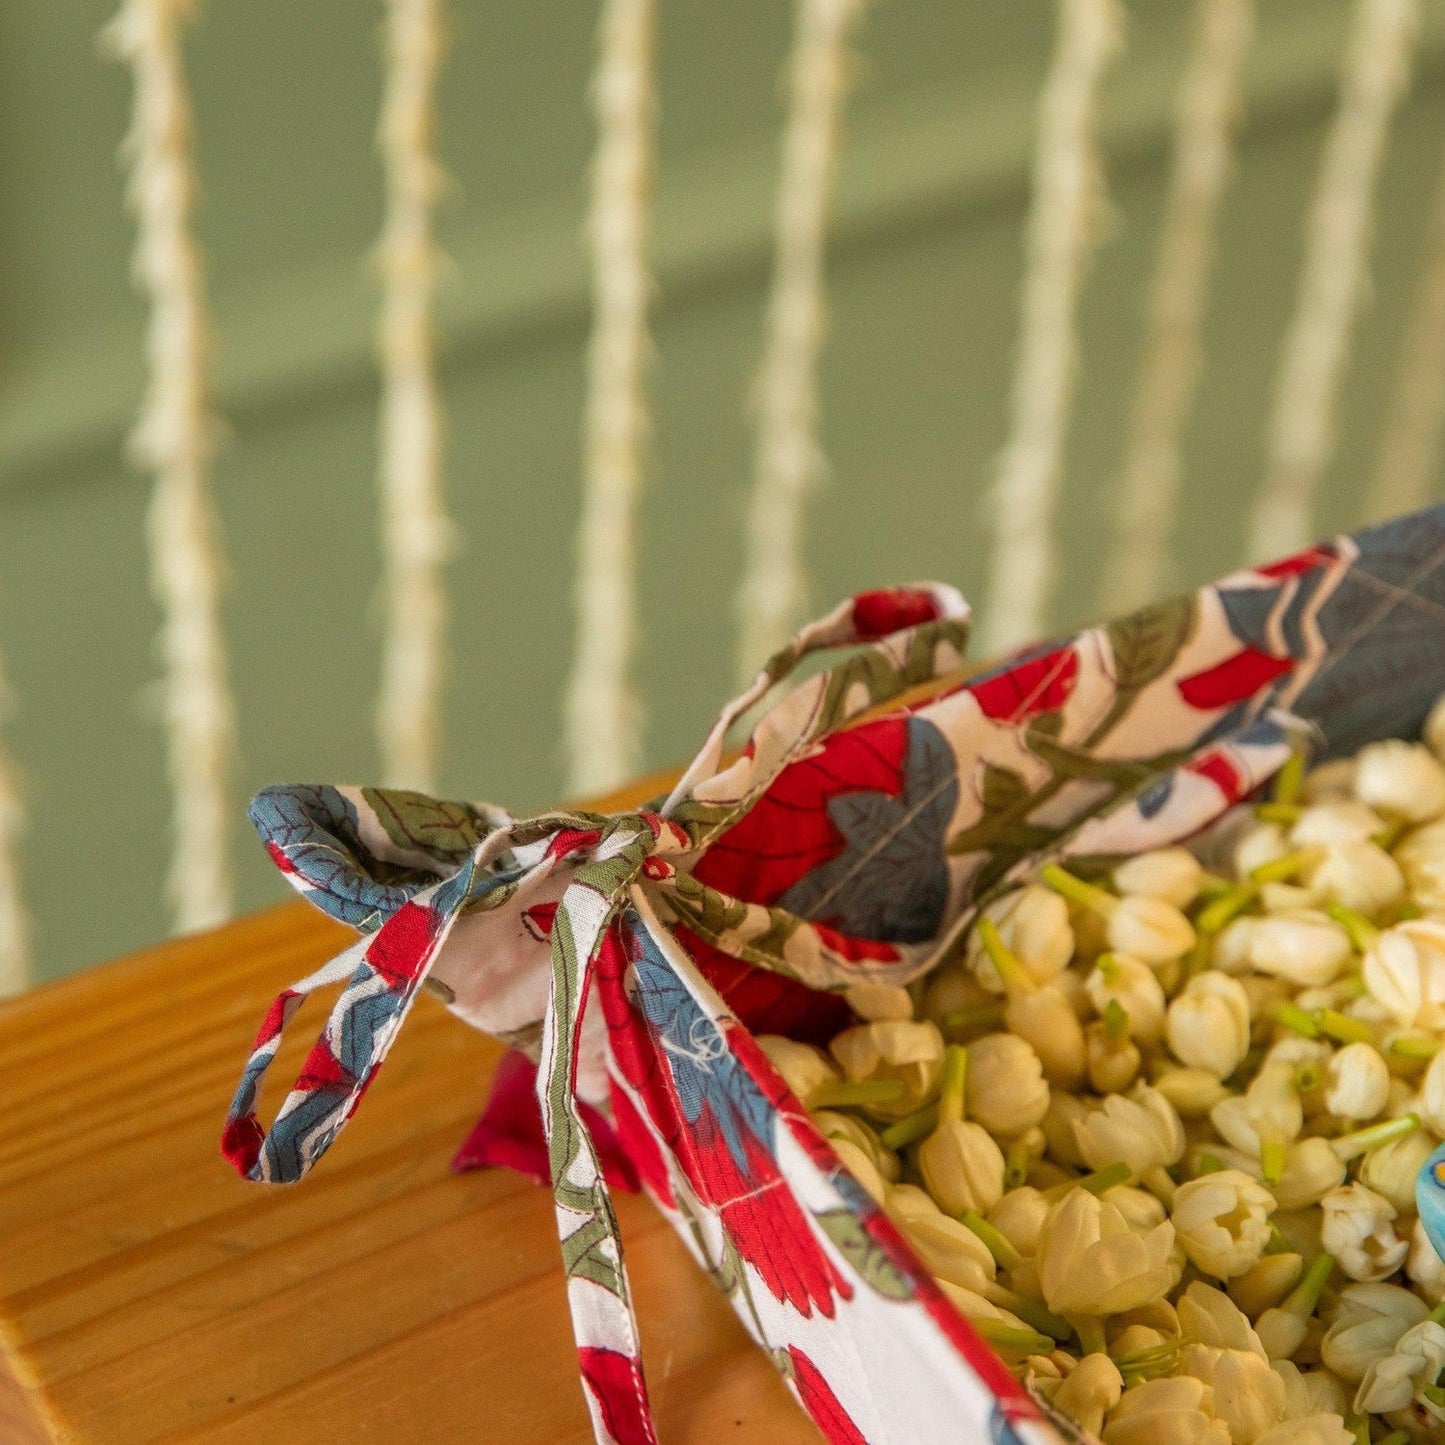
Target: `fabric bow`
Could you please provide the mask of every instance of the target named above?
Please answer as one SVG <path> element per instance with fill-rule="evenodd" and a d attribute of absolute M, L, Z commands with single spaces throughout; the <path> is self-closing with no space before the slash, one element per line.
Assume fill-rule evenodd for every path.
<path fill-rule="evenodd" d="M 725 953 L 822 989 L 840 989 L 879 972 L 905 982 L 931 965 L 939 943 L 900 948 L 890 960 L 870 959 L 829 928 L 717 893 L 691 877 L 690 864 L 817 740 L 866 710 L 962 666 L 969 607 L 953 587 L 928 584 L 858 595 L 801 632 L 720 715 L 700 753 L 660 805 L 617 816 L 566 810 L 518 820 L 495 806 L 439 803 L 413 795 L 335 788 L 273 788 L 259 795 L 251 812 L 276 862 L 301 893 L 363 934 L 356 944 L 275 999 L 263 1022 L 228 1115 L 222 1150 L 244 1177 L 262 1182 L 293 1183 L 309 1170 L 351 1116 L 428 979 L 460 1015 L 495 1035 L 540 1046 L 537 1084 L 573 1320 L 598 1439 L 654 1440 L 617 1221 L 580 1101 L 605 1097 L 605 1048 L 586 1038 L 588 983 L 622 910 L 686 926 Z M 336 983 L 345 987 L 268 1132 L 256 1118 L 257 1093 L 290 1018 L 308 994 Z M 811 653 L 838 646 L 858 648 L 837 666 L 798 685 L 761 718 L 740 758 L 726 762 L 729 729 Z M 544 997 L 519 952 L 546 939 L 551 964 Z M 587 1361 L 614 1362 L 600 1374 Z"/>

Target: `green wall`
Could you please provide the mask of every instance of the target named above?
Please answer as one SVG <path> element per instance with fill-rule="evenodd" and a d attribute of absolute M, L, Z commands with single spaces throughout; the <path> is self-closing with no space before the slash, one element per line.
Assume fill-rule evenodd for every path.
<path fill-rule="evenodd" d="M 168 809 L 150 690 L 157 671 L 141 541 L 146 486 L 121 461 L 121 438 L 139 397 L 139 308 L 127 285 L 128 230 L 115 158 L 128 100 L 125 77 L 94 43 L 110 7 L 99 0 L 8 0 L 0 19 L 0 632 L 20 707 L 9 731 L 27 779 L 33 824 L 26 863 L 44 976 L 56 976 L 159 937 Z M 378 8 L 330 0 L 209 0 L 191 44 L 204 189 L 202 223 L 218 312 L 217 399 L 232 432 L 216 477 L 235 576 L 228 611 L 243 729 L 243 791 L 282 779 L 371 779 L 376 644 L 370 247 L 380 203 L 371 139 L 378 94 Z M 866 24 L 841 178 L 826 381 L 826 442 L 835 475 L 813 518 L 808 550 L 820 606 L 858 585 L 936 575 L 977 594 L 983 577 L 983 499 L 1003 436 L 1033 114 L 1052 24 L 1046 1 L 879 0 Z M 558 702 L 570 644 L 569 592 L 587 291 L 580 243 L 592 6 L 455 0 L 442 144 L 457 186 L 445 214 L 445 242 L 458 264 L 444 301 L 451 496 L 467 545 L 454 570 L 455 656 L 445 788 L 526 808 L 555 799 L 561 786 Z M 651 710 L 646 753 L 658 765 L 687 756 L 729 687 L 731 594 L 739 570 L 748 438 L 742 410 L 758 349 L 788 5 L 776 0 L 662 0 L 655 466 L 644 516 L 643 679 Z M 1238 562 L 1244 502 L 1261 472 L 1263 409 L 1297 274 L 1301 227 L 1349 11 L 1341 0 L 1262 0 L 1239 175 L 1229 197 L 1203 386 L 1190 433 L 1180 582 L 1198 582 Z M 1070 557 L 1055 620 L 1068 625 L 1092 613 L 1162 193 L 1171 105 L 1190 9 L 1182 0 L 1130 0 L 1130 49 L 1108 84 L 1106 131 L 1115 215 L 1084 301 L 1085 364 L 1063 502 Z M 1421 66 L 1383 177 L 1373 296 L 1353 354 L 1339 454 L 1319 509 L 1321 530 L 1356 522 L 1445 138 L 1445 0 L 1429 0 Z M 239 820 L 244 907 L 284 893 Z"/>

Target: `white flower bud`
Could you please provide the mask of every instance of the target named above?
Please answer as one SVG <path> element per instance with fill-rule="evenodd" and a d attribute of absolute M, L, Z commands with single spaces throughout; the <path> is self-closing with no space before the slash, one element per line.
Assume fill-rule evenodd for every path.
<path fill-rule="evenodd" d="M 1263 1255 L 1254 1265 L 1229 1281 L 1227 1288 L 1229 1297 L 1243 1313 L 1251 1317 L 1260 1315 L 1267 1309 L 1278 1306 L 1301 1280 L 1304 1268 L 1302 1257 L 1292 1251 Z"/>
<path fill-rule="evenodd" d="M 1429 910 L 1445 910 L 1445 821 L 1438 821 L 1411 831 L 1395 847 L 1393 855 L 1401 868 L 1411 893 L 1417 903 Z"/>
<path fill-rule="evenodd" d="M 1113 875 L 1114 888 L 1122 895 L 1141 895 L 1161 899 L 1181 909 L 1192 903 L 1198 894 L 1204 871 L 1197 860 L 1187 849 L 1175 846 L 1151 851 L 1126 860 L 1115 868 Z"/>
<path fill-rule="evenodd" d="M 1385 830 L 1384 820 L 1368 806 L 1352 800 L 1323 802 L 1307 807 L 1290 829 L 1289 841 L 1292 848 L 1321 847 L 1371 840 Z"/>
<path fill-rule="evenodd" d="M 933 1275 L 963 1288 L 983 1293 L 994 1283 L 995 1262 L 986 1245 L 972 1230 L 941 1212 L 929 1201 L 925 1210 L 910 1195 L 900 1199 L 903 1189 L 895 1189 L 888 1198 L 887 1211 Z M 912 1193 L 929 1200 L 922 1190 L 917 1190 Z"/>
<path fill-rule="evenodd" d="M 1231 1096 L 1218 1077 L 1204 1068 L 1164 1068 L 1154 1080 L 1154 1086 L 1175 1108 L 1183 1119 L 1196 1119 L 1205 1117 L 1216 1104 Z"/>
<path fill-rule="evenodd" d="M 1148 1380 L 1126 1391 L 1119 1403 L 1111 1412 L 1102 1432 L 1103 1445 L 1231 1445 L 1229 1429 L 1225 1422 L 1214 1418 L 1212 1392 L 1206 1384 L 1190 1376 Z"/>
<path fill-rule="evenodd" d="M 1412 1228 L 1410 1248 L 1405 1267 L 1406 1273 L 1420 1294 L 1431 1304 L 1437 1304 L 1445 1298 L 1445 1262 L 1435 1249 L 1418 1216 Z"/>
<path fill-rule="evenodd" d="M 878 980 L 866 980 L 849 986 L 844 995 L 845 1000 L 854 1013 L 865 1021 L 907 1020 L 913 1018 L 913 1001 L 907 989 L 901 986 Z"/>
<path fill-rule="evenodd" d="M 899 1081 L 904 1087 L 900 1098 L 870 1107 L 870 1111 L 889 1118 L 900 1118 L 920 1108 L 934 1092 L 943 1066 L 944 1040 L 935 1023 L 924 1021 L 883 1021 L 851 1027 L 834 1036 L 829 1049 L 849 1081 Z"/>
<path fill-rule="evenodd" d="M 1271 1364 L 1286 1386 L 1286 1419 L 1299 1419 L 1324 1412 L 1342 1416 L 1349 1408 L 1350 1397 L 1343 1384 L 1329 1370 L 1321 1369 L 1302 1371 L 1291 1361 L 1278 1360 Z"/>
<path fill-rule="evenodd" d="M 1387 1199 L 1361 1184 L 1354 1183 L 1331 1192 L 1321 1202 L 1322 1217 L 1321 1236 L 1325 1249 L 1334 1256 L 1343 1272 L 1358 1281 L 1381 1281 L 1400 1267 L 1408 1252 L 1408 1243 L 1397 1235 L 1393 1227 L 1397 1212 Z"/>
<path fill-rule="evenodd" d="M 1059 1091 L 1053 1091 L 1042 1125 L 1048 1145 L 1048 1155 L 1060 1165 L 1071 1168 L 1087 1168 L 1086 1161 L 1078 1148 L 1075 1124 L 1089 1116 L 1098 1106 L 1093 1100 Z"/>
<path fill-rule="evenodd" d="M 806 1107 L 812 1107 L 812 1102 L 822 1085 L 839 1082 L 840 1074 L 831 1061 L 820 1049 L 778 1035 L 758 1035 L 757 1043 L 789 1088 Z"/>
<path fill-rule="evenodd" d="M 1021 961 L 1037 983 L 1046 983 L 1064 970 L 1073 956 L 1075 944 L 1066 901 L 1051 889 L 1031 883 L 991 901 L 982 914 L 993 921 L 1005 946 Z M 996 995 L 1005 991 L 1003 981 L 974 929 L 968 941 L 965 961 L 983 987 Z"/>
<path fill-rule="evenodd" d="M 1436 700 L 1428 712 L 1422 728 L 1422 740 L 1425 744 L 1438 759 L 1445 759 L 1445 692 Z"/>
<path fill-rule="evenodd" d="M 1002 1197 L 1005 1162 L 1002 1153 L 990 1134 L 976 1123 L 955 1120 L 942 1122 L 918 1147 L 918 1163 L 926 1188 L 942 1210 L 957 1216 L 971 1209 L 985 1214 Z"/>
<path fill-rule="evenodd" d="M 1166 1033 L 1170 1049 L 1183 1064 L 1207 1070 L 1219 1080 L 1234 1073 L 1250 1048 L 1250 1001 L 1242 984 L 1227 974 L 1213 968 L 1193 977 L 1168 1008 Z"/>
<path fill-rule="evenodd" d="M 1258 1262 L 1270 1237 L 1269 1218 L 1276 1208 L 1276 1200 L 1263 1186 L 1236 1170 L 1221 1170 L 1178 1186 L 1170 1216 L 1180 1243 L 1189 1259 L 1205 1274 L 1224 1280 L 1243 1273 Z"/>
<path fill-rule="evenodd" d="M 993 1134 L 1010 1139 L 1041 1123 L 1049 1107 L 1050 1093 L 1039 1057 L 1027 1042 L 1010 1034 L 993 1033 L 969 1043 L 966 1093 L 967 1115 Z"/>
<path fill-rule="evenodd" d="M 1278 861 L 1292 851 L 1286 832 L 1278 825 L 1273 823 L 1262 823 L 1256 825 L 1243 834 L 1236 846 L 1234 856 L 1234 867 L 1238 878 L 1246 879 L 1259 867 Z"/>
<path fill-rule="evenodd" d="M 1353 758 L 1343 757 L 1322 762 L 1307 772 L 1301 788 L 1301 796 L 1307 804 L 1352 799 L 1354 791 L 1355 763 Z"/>
<path fill-rule="evenodd" d="M 1160 898 L 1134 895 L 1122 898 L 1107 918 L 1107 932 L 1110 948 L 1117 954 L 1131 956 L 1146 963 L 1164 963 L 1183 957 L 1194 945 L 1196 936 L 1192 924 L 1176 906 Z"/>
<path fill-rule="evenodd" d="M 1259 899 L 1263 911 L 1268 914 L 1295 912 L 1302 909 L 1316 908 L 1323 900 L 1323 893 L 1314 887 L 1288 882 L 1271 881 L 1261 885 Z"/>
<path fill-rule="evenodd" d="M 1027 1042 L 1034 1050 L 1050 1083 L 1067 1088 L 1077 1087 L 1085 1075 L 1086 1055 L 1083 1027 L 1068 1000 L 1060 989 L 1050 983 L 1010 997 L 1005 1009 L 1005 1022 L 1010 1031 Z"/>
<path fill-rule="evenodd" d="M 1405 879 L 1400 867 L 1392 856 L 1374 842 L 1368 841 L 1334 843 L 1326 849 L 1324 858 L 1309 874 L 1309 888 L 1327 899 L 1372 916 L 1401 899 L 1405 891 Z"/>
<path fill-rule="evenodd" d="M 1347 1175 L 1346 1167 L 1325 1138 L 1309 1137 L 1298 1141 L 1287 1150 L 1280 1178 L 1271 1188 L 1280 1210 L 1293 1211 L 1317 1205 L 1324 1196 L 1342 1185 Z"/>
<path fill-rule="evenodd" d="M 1044 1227 L 1038 1259 L 1039 1282 L 1050 1309 L 1066 1314 L 1107 1316 L 1133 1309 L 1170 1290 L 1179 1278 L 1174 1258 L 1174 1229 L 1167 1221 L 1142 1236 L 1135 1231 L 1117 1208 L 1077 1187 L 1054 1207 Z"/>
<path fill-rule="evenodd" d="M 1325 1067 L 1324 1103 L 1329 1112 L 1339 1118 L 1362 1121 L 1376 1118 L 1387 1105 L 1390 1087 L 1390 1076 L 1387 1064 L 1377 1050 L 1368 1043 L 1356 1042 L 1347 1045 L 1334 1054 Z"/>
<path fill-rule="evenodd" d="M 1103 954 L 1086 978 L 1086 992 L 1097 1013 L 1103 1018 L 1111 1001 L 1124 1011 L 1129 1036 L 1145 1047 L 1158 1043 L 1164 1034 L 1166 999 L 1162 986 L 1150 967 L 1139 958 L 1123 953 Z"/>
<path fill-rule="evenodd" d="M 1383 814 L 1413 822 L 1425 822 L 1445 812 L 1445 771 L 1427 747 L 1397 739 L 1389 739 L 1367 745 L 1356 756 L 1355 793 L 1358 799 Z"/>
<path fill-rule="evenodd" d="M 1136 1178 L 1176 1163 L 1182 1155 L 1186 1141 L 1182 1124 L 1172 1105 L 1157 1090 L 1141 1084 L 1128 1096 L 1117 1094 L 1108 1096 L 1101 1107 L 1073 1124 L 1079 1151 L 1092 1170 L 1123 1162 Z"/>
<path fill-rule="evenodd" d="M 1336 1314 L 1320 1344 L 1321 1359 L 1332 1372 L 1351 1385 L 1358 1385 L 1363 1379 L 1371 1363 L 1391 1352 L 1403 1334 L 1428 1316 L 1429 1308 L 1414 1295 L 1401 1287 L 1380 1283 L 1352 1284 L 1343 1289 Z"/>
<path fill-rule="evenodd" d="M 1218 1349 L 1193 1344 L 1186 1352 L 1182 1367 L 1182 1374 L 1200 1379 L 1211 1387 L 1215 1417 L 1228 1427 L 1230 1439 L 1237 1445 L 1254 1445 L 1261 1434 L 1284 1419 L 1285 1387 L 1262 1353 L 1235 1349 Z"/>
<path fill-rule="evenodd" d="M 1091 1087 L 1097 1092 L 1103 1094 L 1120 1092 L 1127 1089 L 1137 1077 L 1142 1063 L 1142 1057 L 1137 1045 L 1129 1037 L 1117 1038 L 1111 1037 L 1106 1024 L 1096 1021 L 1085 1030 L 1085 1056 L 1087 1076 Z"/>
<path fill-rule="evenodd" d="M 1319 986 L 1333 982 L 1352 955 L 1350 941 L 1343 929 L 1325 914 L 1306 909 L 1270 915 L 1257 920 L 1249 935 L 1248 956 L 1250 963 L 1261 972 L 1285 979 L 1299 987 Z"/>
<path fill-rule="evenodd" d="M 1237 1149 L 1259 1158 L 1264 1144 L 1284 1145 L 1295 1139 L 1303 1126 L 1303 1114 L 1292 1065 L 1278 1061 L 1265 1061 L 1244 1094 L 1224 1100 L 1211 1111 L 1210 1118 L 1220 1136 Z"/>
<path fill-rule="evenodd" d="M 1040 1190 L 1024 1186 L 1007 1192 L 988 1213 L 988 1221 L 1002 1232 L 1020 1253 L 1029 1257 L 1036 1255 L 1042 1231 L 1051 1207 L 1050 1202 Z"/>
<path fill-rule="evenodd" d="M 1137 1233 L 1146 1233 L 1155 1228 L 1168 1217 L 1166 1208 L 1155 1196 L 1142 1189 L 1124 1185 L 1108 1188 L 1099 1196 L 1115 1207 Z"/>
<path fill-rule="evenodd" d="M 1356 1435 L 1346 1426 L 1340 1412 L 1328 1411 L 1292 1418 L 1275 1425 L 1256 1438 L 1255 1445 L 1356 1445 Z"/>
<path fill-rule="evenodd" d="M 1201 1281 L 1193 1281 L 1184 1292 L 1177 1307 L 1179 1331 L 1192 1341 L 1214 1349 L 1236 1349 L 1262 1353 L 1259 1342 L 1248 1320 L 1222 1290 Z"/>
<path fill-rule="evenodd" d="M 811 1111 L 813 1122 L 822 1134 L 831 1141 L 844 1139 L 853 1144 L 867 1155 L 883 1178 L 890 1183 L 896 1182 L 900 1174 L 900 1161 L 895 1153 L 883 1146 L 876 1133 L 853 1114 L 817 1109 Z"/>
<path fill-rule="evenodd" d="M 1401 1216 L 1413 1216 L 1416 1211 L 1416 1183 L 1420 1170 L 1435 1147 L 1433 1139 L 1424 1131 L 1418 1129 L 1403 1137 L 1392 1140 L 1367 1152 L 1358 1166 L 1358 1176 L 1361 1183 L 1387 1199 Z"/>
<path fill-rule="evenodd" d="M 1086 1432 L 1096 1433 L 1102 1426 L 1105 1415 L 1118 1403 L 1122 1395 L 1123 1383 L 1117 1367 L 1107 1354 L 1095 1352 L 1084 1356 L 1054 1393 L 1052 1403 Z"/>
<path fill-rule="evenodd" d="M 1385 1413 L 1409 1409 L 1424 1386 L 1433 1385 L 1445 1365 L 1445 1327 L 1430 1319 L 1409 1328 L 1400 1338 L 1391 1353 L 1372 1362 L 1366 1372 L 1355 1398 L 1354 1407 L 1357 1413 Z"/>
<path fill-rule="evenodd" d="M 997 1004 L 996 993 L 984 989 L 960 961 L 955 960 L 940 966 L 927 976 L 922 1013 L 926 1018 L 939 1022 L 945 1015 L 966 1009 L 979 1008 Z"/>

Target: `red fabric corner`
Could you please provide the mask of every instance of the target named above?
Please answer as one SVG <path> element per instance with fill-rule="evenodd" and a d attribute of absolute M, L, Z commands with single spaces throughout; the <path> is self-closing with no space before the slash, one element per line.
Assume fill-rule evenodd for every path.
<path fill-rule="evenodd" d="M 543 1185 L 550 1184 L 550 1167 L 536 1092 L 537 1064 L 519 1051 L 511 1050 L 501 1060 L 494 1076 L 492 1092 L 480 1118 L 452 1160 L 452 1168 L 458 1172 L 487 1167 L 507 1167 Z M 594 1141 L 608 1186 L 634 1194 L 639 1190 L 637 1171 L 621 1144 L 610 1121 L 596 1109 L 584 1102 L 579 1109 Z"/>

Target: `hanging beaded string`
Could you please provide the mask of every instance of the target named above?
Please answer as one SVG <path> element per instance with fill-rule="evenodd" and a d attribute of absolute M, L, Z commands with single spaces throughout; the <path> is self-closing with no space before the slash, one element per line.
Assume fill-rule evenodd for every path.
<path fill-rule="evenodd" d="M 0 997 L 21 992 L 32 980 L 29 916 L 25 904 L 21 882 L 20 843 L 27 822 L 18 774 L 5 748 L 0 745 Z M 8 709 L 8 691 L 2 665 L 0 665 L 0 715 Z"/>
<path fill-rule="evenodd" d="M 174 805 L 174 845 L 167 886 L 175 928 L 183 932 L 215 925 L 229 917 L 232 907 L 229 786 L 235 747 L 235 717 L 220 616 L 224 571 L 210 477 L 217 426 L 208 406 L 205 378 L 208 333 L 202 263 L 191 230 L 195 196 L 191 109 L 182 69 L 181 36 L 195 0 L 125 0 L 108 31 L 109 41 L 134 72 L 134 112 L 124 151 L 130 160 L 129 197 L 137 219 L 136 278 L 149 303 L 146 344 L 149 367 L 147 394 L 129 446 L 136 461 L 155 475 L 147 529 L 152 586 L 164 616 L 159 642 L 164 663 L 164 712 L 168 733 L 168 770 Z"/>
<path fill-rule="evenodd" d="M 593 93 L 598 137 L 592 173 L 589 223 L 594 293 L 594 317 L 588 352 L 582 507 L 577 543 L 576 650 L 564 708 L 570 790 L 575 796 L 602 791 L 635 774 L 640 767 L 643 712 L 632 677 L 636 634 L 637 504 L 643 481 L 648 422 L 644 381 L 651 350 L 646 321 L 651 288 L 646 253 L 654 147 L 653 0 L 604 0 L 599 33 L 599 58 Z"/>
<path fill-rule="evenodd" d="M 1283 346 L 1267 439 L 1268 462 L 1264 484 L 1256 499 L 1247 546 L 1252 561 L 1307 545 L 1314 532 L 1313 503 L 1333 449 L 1335 412 L 1354 320 L 1366 293 L 1373 196 L 1396 106 L 1408 87 L 1420 13 L 1418 0 L 1358 0 L 1335 116 L 1331 126 L 1308 223 L 1305 255 L 1295 313 Z"/>
<path fill-rule="evenodd" d="M 1367 492 L 1366 520 L 1380 520 L 1422 507 L 1428 502 L 1441 457 L 1442 436 L 1445 432 L 1445 170 L 1442 166 L 1429 225 L 1426 258 L 1413 300 L 1409 325 L 1403 344 L 1377 465 Z"/>
<path fill-rule="evenodd" d="M 1020 323 L 1020 349 L 1013 379 L 1009 438 L 1002 454 L 993 501 L 994 536 L 984 610 L 982 650 L 987 656 L 1011 650 L 1045 632 L 1056 561 L 1055 514 L 1064 446 L 1077 366 L 1076 310 L 1092 243 L 1093 222 L 1103 202 L 1102 169 L 1098 152 L 1096 117 L 1100 80 L 1120 45 L 1121 13 L 1115 0 L 1060 0 L 1058 34 L 1052 66 L 1042 94 L 1027 236 Z"/>
<path fill-rule="evenodd" d="M 1181 441 L 1202 366 L 1201 327 L 1215 253 L 1219 204 L 1232 169 L 1232 132 L 1239 104 L 1240 76 L 1254 27 L 1254 0 L 1198 0 L 1190 60 L 1180 93 L 1176 119 L 1173 166 L 1151 292 L 1144 362 L 1132 409 L 1120 483 L 1117 533 L 1104 571 L 1101 601 L 1107 609 L 1129 610 L 1153 600 L 1170 581 L 1170 552 L 1181 474 Z"/>
<path fill-rule="evenodd" d="M 376 723 L 384 779 L 388 785 L 434 791 L 438 767 L 446 654 L 447 608 L 443 573 L 454 539 L 443 496 L 443 408 L 436 377 L 435 294 L 442 258 L 433 234 L 434 208 L 445 179 L 435 156 L 436 88 L 443 48 L 440 0 L 386 0 L 386 78 L 378 140 L 385 176 L 386 206 L 379 258 L 384 287 L 378 331 L 383 387 L 380 424 L 379 515 L 386 614 Z"/>
<path fill-rule="evenodd" d="M 755 401 L 757 420 L 753 484 L 746 525 L 746 565 L 737 603 L 739 622 L 736 670 L 741 683 L 753 678 L 761 662 L 786 644 L 801 619 L 808 595 L 801 536 L 806 499 L 825 477 L 826 462 L 818 435 L 818 364 L 826 329 L 825 262 L 829 199 L 836 168 L 839 127 L 847 80 L 848 42 L 865 8 L 866 0 L 799 0 L 790 70 L 790 100 L 775 208 L 776 247 L 764 352 Z"/>

